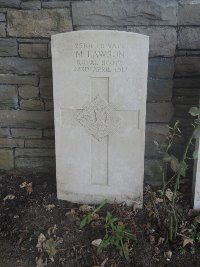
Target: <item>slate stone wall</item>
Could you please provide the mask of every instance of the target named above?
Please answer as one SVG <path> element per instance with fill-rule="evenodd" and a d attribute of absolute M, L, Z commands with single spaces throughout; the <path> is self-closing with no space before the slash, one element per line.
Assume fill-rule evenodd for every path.
<path fill-rule="evenodd" d="M 180 118 L 187 136 L 192 129 L 188 126 L 191 120 L 187 113 L 191 105 L 197 104 L 199 95 L 200 73 L 200 1 L 196 0 L 115 0 L 76 0 L 72 1 L 60 0 L 0 0 L 0 146 L 0 166 L 1 172 L 26 173 L 38 172 L 55 173 L 54 142 L 52 81 L 51 66 L 50 36 L 55 33 L 75 30 L 92 29 L 114 29 L 142 33 L 150 36 L 149 72 L 148 81 L 147 116 L 146 143 L 146 162 L 145 167 L 146 181 L 154 184 L 158 182 L 158 156 L 153 140 L 162 141 L 166 136 L 168 129 L 167 125 L 173 120 Z"/>

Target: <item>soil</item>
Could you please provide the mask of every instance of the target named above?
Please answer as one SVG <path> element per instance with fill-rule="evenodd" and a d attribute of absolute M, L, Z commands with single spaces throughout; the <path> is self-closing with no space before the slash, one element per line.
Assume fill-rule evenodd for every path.
<path fill-rule="evenodd" d="M 55 179 L 49 177 L 39 176 L 35 177 L 1 176 L 0 179 L 0 267 L 41 267 L 45 266 L 56 267 L 82 267 L 103 266 L 120 267 L 139 266 L 143 267 L 156 266 L 182 266 L 200 266 L 200 248 L 199 244 L 192 245 L 188 243 L 183 250 L 181 237 L 175 242 L 168 242 L 166 238 L 166 229 L 162 226 L 162 222 L 165 218 L 162 217 L 162 210 L 152 205 L 148 190 L 145 191 L 144 198 L 144 210 L 136 210 L 132 207 L 127 207 L 124 203 L 118 204 L 106 204 L 100 212 L 98 217 L 90 224 L 80 230 L 80 222 L 85 214 L 78 204 L 58 200 L 56 196 L 56 186 Z M 108 210 L 122 222 L 128 226 L 137 239 L 129 242 L 129 261 L 125 260 L 115 249 L 111 247 L 100 254 L 97 254 L 97 248 L 91 244 L 91 242 L 104 236 L 104 218 Z M 39 236 L 53 241 L 56 246 L 52 258 L 43 247 L 37 245 Z M 183 201 L 181 209 L 187 214 L 190 207 L 188 203 Z"/>

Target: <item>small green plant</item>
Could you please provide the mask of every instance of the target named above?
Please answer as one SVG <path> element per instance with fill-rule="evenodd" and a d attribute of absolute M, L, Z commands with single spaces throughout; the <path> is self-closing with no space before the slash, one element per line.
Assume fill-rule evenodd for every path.
<path fill-rule="evenodd" d="M 118 218 L 113 217 L 113 215 L 109 212 L 108 211 L 105 220 L 105 230 L 106 232 L 104 237 L 98 248 L 98 253 L 102 252 L 105 249 L 110 246 L 115 247 L 118 252 L 128 260 L 129 260 L 129 253 L 128 244 L 130 240 L 135 240 L 136 236 L 131 233 L 130 233 L 129 229 L 127 229 L 126 225 L 119 221 Z"/>
<path fill-rule="evenodd" d="M 179 128 L 179 122 L 176 122 L 173 127 L 169 127 L 169 134 L 167 139 L 165 143 L 161 144 L 155 142 L 162 157 L 161 164 L 160 163 L 161 169 L 163 186 L 162 191 L 163 201 L 166 213 L 168 225 L 169 238 L 171 241 L 177 237 L 178 222 L 177 209 L 176 211 L 177 197 L 181 178 L 186 176 L 186 172 L 188 168 L 187 161 L 192 159 L 188 157 L 188 152 L 191 145 L 193 139 L 199 138 L 200 134 L 200 119 L 195 119 L 193 124 L 193 131 L 186 145 L 181 159 L 178 159 L 177 157 L 170 153 L 172 147 L 178 138 L 181 137 L 181 132 Z M 189 112 L 189 114 L 195 117 L 200 115 L 200 108 L 192 107 Z M 169 169 L 173 172 L 172 176 L 168 180 L 167 174 L 169 173 Z M 197 151 L 194 151 L 193 158 L 196 159 Z"/>
<path fill-rule="evenodd" d="M 107 202 L 107 200 L 104 200 L 97 208 L 93 208 L 91 212 L 90 212 L 84 216 L 80 223 L 80 228 L 82 228 L 91 223 L 97 212 L 99 212 L 102 208 Z"/>
<path fill-rule="evenodd" d="M 125 224 L 124 224 L 117 218 L 113 217 L 113 215 L 109 212 L 107 212 L 107 214 L 105 218 L 103 218 L 105 223 L 104 222 L 105 235 L 102 240 L 99 246 L 98 245 L 97 253 L 101 253 L 101 252 L 109 247 L 113 247 L 119 252 L 121 256 L 124 256 L 127 260 L 129 259 L 129 255 L 128 244 L 130 240 L 135 240 L 136 236 L 132 234 Z M 82 228 L 91 223 L 96 215 L 102 208 L 107 202 L 107 200 L 104 200 L 98 207 L 93 209 L 92 211 L 85 215 L 80 223 L 80 228 Z"/>

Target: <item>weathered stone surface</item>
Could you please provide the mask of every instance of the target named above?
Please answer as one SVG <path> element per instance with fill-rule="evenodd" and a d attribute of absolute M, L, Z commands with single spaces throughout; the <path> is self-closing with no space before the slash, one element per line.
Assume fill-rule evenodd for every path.
<path fill-rule="evenodd" d="M 21 0 L 0 0 L 0 7 L 6 7 L 19 8 L 20 6 Z"/>
<path fill-rule="evenodd" d="M 6 37 L 6 24 L 4 23 L 0 23 L 0 37 Z"/>
<path fill-rule="evenodd" d="M 154 141 L 158 142 L 159 144 L 164 142 L 166 138 L 169 131 L 169 126 L 166 124 L 153 123 L 151 124 L 147 124 L 146 127 L 145 147 L 145 156 L 148 157 L 159 157 L 161 156 L 159 153 Z"/>
<path fill-rule="evenodd" d="M 21 127 L 32 127 L 39 128 L 52 127 L 53 125 L 53 112 L 49 111 L 33 111 L 15 110 L 1 110 L 0 115 L 0 126 L 4 127 L 10 125 L 8 126 Z"/>
<path fill-rule="evenodd" d="M 12 137 L 19 138 L 19 137 L 22 138 L 42 138 L 42 130 L 40 129 L 34 129 L 18 128 L 12 128 L 11 131 Z"/>
<path fill-rule="evenodd" d="M 20 157 L 16 157 L 15 160 L 15 167 L 18 171 L 23 172 L 27 174 L 28 173 L 34 174 L 39 173 L 49 173 L 54 174 L 55 172 L 55 159 L 50 157 L 44 157 L 32 158 L 24 157 L 26 158 Z"/>
<path fill-rule="evenodd" d="M 194 1 L 189 0 L 185 0 L 183 1 L 179 1 L 178 14 L 178 25 L 200 25 L 200 15 L 199 17 L 200 11 L 200 2 L 197 0 L 192 0 Z"/>
<path fill-rule="evenodd" d="M 171 100 L 172 96 L 173 80 L 165 79 L 149 79 L 148 82 L 147 99 L 148 102 L 155 101 L 164 101 Z"/>
<path fill-rule="evenodd" d="M 16 148 L 15 151 L 15 157 L 55 157 L 55 149 L 49 149 L 41 148 L 43 149 L 35 148 L 26 148 L 20 149 L 22 148 Z"/>
<path fill-rule="evenodd" d="M 174 91 L 174 95 L 185 96 L 200 96 L 200 89 L 198 88 L 174 88 L 173 93 Z"/>
<path fill-rule="evenodd" d="M 0 147 L 4 148 L 7 147 L 11 148 L 12 146 L 12 148 L 17 147 L 24 147 L 24 141 L 23 139 L 9 138 L 0 138 Z"/>
<path fill-rule="evenodd" d="M 51 101 L 45 100 L 45 110 L 53 110 L 54 109 L 54 105 L 53 101 Z"/>
<path fill-rule="evenodd" d="M 0 61 L 0 72 L 2 73 L 6 73 L 25 74 L 37 74 L 45 76 L 51 74 L 51 60 L 49 59 L 29 59 L 14 57 L 2 57 Z"/>
<path fill-rule="evenodd" d="M 0 128 L 0 137 L 10 137 L 10 129 L 8 128 Z"/>
<path fill-rule="evenodd" d="M 191 114 L 190 116 L 189 111 L 192 105 L 194 106 L 194 104 L 190 105 L 188 105 L 184 104 L 184 105 L 179 104 L 177 105 L 176 103 L 175 108 L 175 116 L 178 117 L 186 118 L 190 117 L 191 119 Z"/>
<path fill-rule="evenodd" d="M 38 10 L 36 9 L 41 9 L 41 1 L 34 0 L 30 1 L 25 0 L 23 1 L 22 2 L 20 6 L 22 9 L 34 9 Z"/>
<path fill-rule="evenodd" d="M 29 75 L 25 76 L 24 75 L 8 74 L 0 74 L 0 83 L 6 84 L 21 85 L 38 85 L 39 81 L 39 78 L 37 76 L 33 75 Z"/>
<path fill-rule="evenodd" d="M 40 77 L 40 85 L 39 83 L 40 90 L 40 94 L 42 98 L 49 99 L 53 99 L 53 90 L 52 77 Z"/>
<path fill-rule="evenodd" d="M 44 104 L 42 100 L 41 99 L 33 100 L 35 99 L 30 99 L 28 100 L 21 100 L 20 103 L 20 108 L 23 110 L 44 110 Z"/>
<path fill-rule="evenodd" d="M 51 38 L 44 38 L 46 37 L 42 38 L 44 37 L 36 38 L 32 37 L 28 38 L 19 38 L 21 37 L 17 38 L 18 43 L 21 44 L 48 44 L 50 39 Z"/>
<path fill-rule="evenodd" d="M 147 103 L 147 116 L 146 118 L 147 122 L 158 122 L 169 123 L 172 118 L 174 112 L 172 103 L 170 102 L 164 102 L 162 103 Z"/>
<path fill-rule="evenodd" d="M 149 36 L 150 46 L 149 56 L 151 57 L 162 56 L 169 57 L 173 57 L 175 53 L 177 41 L 177 36 L 176 29 L 172 27 L 128 27 L 128 31 L 144 34 Z"/>
<path fill-rule="evenodd" d="M 200 56 L 200 50 L 176 50 L 175 56 Z"/>
<path fill-rule="evenodd" d="M 178 48 L 181 49 L 200 49 L 200 27 L 181 27 L 179 31 L 178 38 Z"/>
<path fill-rule="evenodd" d="M 47 44 L 28 44 L 22 43 L 24 44 L 19 44 L 19 54 L 21 57 L 30 58 L 47 58 L 47 54 L 48 50 Z"/>
<path fill-rule="evenodd" d="M 0 170 L 10 170 L 14 167 L 13 156 L 13 151 L 10 149 L 0 149 Z"/>
<path fill-rule="evenodd" d="M 48 45 L 48 57 L 49 57 L 53 56 L 51 54 L 51 42 L 49 42 Z"/>
<path fill-rule="evenodd" d="M 171 79 L 173 78 L 174 70 L 174 62 L 173 58 L 168 58 L 170 59 L 164 58 L 151 58 L 149 61 L 149 75 L 148 73 L 149 78 L 164 79 Z"/>
<path fill-rule="evenodd" d="M 145 162 L 144 172 L 145 178 L 145 183 L 154 186 L 160 186 L 162 183 L 162 175 L 160 167 L 160 161 L 155 159 L 146 159 Z"/>
<path fill-rule="evenodd" d="M 18 88 L 19 92 L 19 96 L 24 99 L 34 98 L 38 97 L 39 93 L 39 88 L 35 86 L 23 85 L 25 86 L 21 86 Z"/>
<path fill-rule="evenodd" d="M 54 1 L 42 2 L 42 7 L 45 8 L 59 8 L 70 7 L 70 1 L 63 0 L 61 1 L 56 0 Z"/>
<path fill-rule="evenodd" d="M 49 139 L 45 139 L 37 140 L 38 139 L 33 140 L 29 139 L 31 140 L 25 140 L 25 147 L 32 147 L 43 148 L 41 147 L 48 148 L 53 148 L 55 147 L 55 143 L 54 140 L 50 139 L 49 141 Z"/>
<path fill-rule="evenodd" d="M 190 56 L 186 57 L 177 57 L 175 61 L 175 73 L 176 77 L 195 77 L 199 78 L 200 72 L 200 57 L 195 57 Z"/>
<path fill-rule="evenodd" d="M 18 54 L 17 43 L 16 39 L 6 38 L 6 39 L 4 38 L 0 38 L 0 56 L 17 56 Z"/>
<path fill-rule="evenodd" d="M 7 30 L 9 36 L 28 37 L 49 37 L 53 34 L 60 32 L 72 31 L 72 24 L 70 16 L 70 9 L 61 9 L 51 10 L 47 10 L 17 10 L 19 11 L 13 10 L 9 10 L 7 14 L 7 20 L 8 26 Z"/>
<path fill-rule="evenodd" d="M 9 108 L 17 108 L 18 106 L 18 91 L 16 86 L 10 85 L 0 85 L 0 109 L 2 109 L 6 107 Z"/>
<path fill-rule="evenodd" d="M 174 88 L 199 88 L 200 80 L 197 76 L 197 79 L 196 77 L 194 78 L 175 78 L 174 81 Z"/>
<path fill-rule="evenodd" d="M 163 0 L 158 1 L 154 0 L 149 0 L 148 2 L 144 0 L 139 1 L 133 0 L 117 0 L 119 1 L 111 0 L 95 0 L 91 1 L 72 1 L 72 9 L 73 21 L 74 25 L 113 25 L 111 26 L 122 25 L 177 25 L 177 2 L 172 0 L 167 1 Z"/>
<path fill-rule="evenodd" d="M 54 131 L 54 129 L 44 129 L 43 135 L 44 137 L 53 138 L 55 134 Z"/>
<path fill-rule="evenodd" d="M 5 14 L 6 13 L 0 13 L 0 22 L 6 21 Z"/>
<path fill-rule="evenodd" d="M 190 105 L 188 104 L 193 105 L 198 105 L 199 101 L 198 97 L 194 96 L 174 96 L 173 99 L 173 103 L 176 104 L 184 104 L 188 105 L 186 104 Z"/>

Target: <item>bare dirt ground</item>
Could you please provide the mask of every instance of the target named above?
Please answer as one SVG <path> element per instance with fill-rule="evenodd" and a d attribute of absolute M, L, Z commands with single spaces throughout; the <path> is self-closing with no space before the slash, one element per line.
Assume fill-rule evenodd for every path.
<path fill-rule="evenodd" d="M 183 249 L 183 239 L 181 235 L 175 242 L 168 242 L 166 236 L 166 230 L 161 224 L 166 219 L 162 216 L 162 212 L 159 201 L 152 200 L 153 193 L 145 191 L 144 200 L 144 209 L 139 211 L 121 204 L 105 205 L 99 213 L 99 216 L 93 222 L 80 230 L 80 222 L 84 215 L 84 211 L 80 209 L 81 205 L 76 204 L 64 201 L 58 201 L 56 195 L 56 184 L 53 178 L 39 176 L 35 177 L 1 176 L 0 179 L 0 267 L 41 267 L 45 266 L 56 267 L 76 267 L 109 266 L 113 267 L 124 266 L 139 266 L 143 267 L 156 266 L 174 266 L 179 267 L 200 266 L 200 247 L 199 243 L 192 244 L 192 240 Z M 122 222 L 128 226 L 137 239 L 128 243 L 130 259 L 128 263 L 117 251 L 111 247 L 101 254 L 97 254 L 97 248 L 91 244 L 91 242 L 104 236 L 104 218 L 108 210 Z M 180 207 L 184 214 L 188 214 L 190 207 L 188 203 L 184 201 Z M 49 241 L 51 255 L 43 248 L 41 243 Z M 40 236 L 40 242 L 37 241 Z"/>

